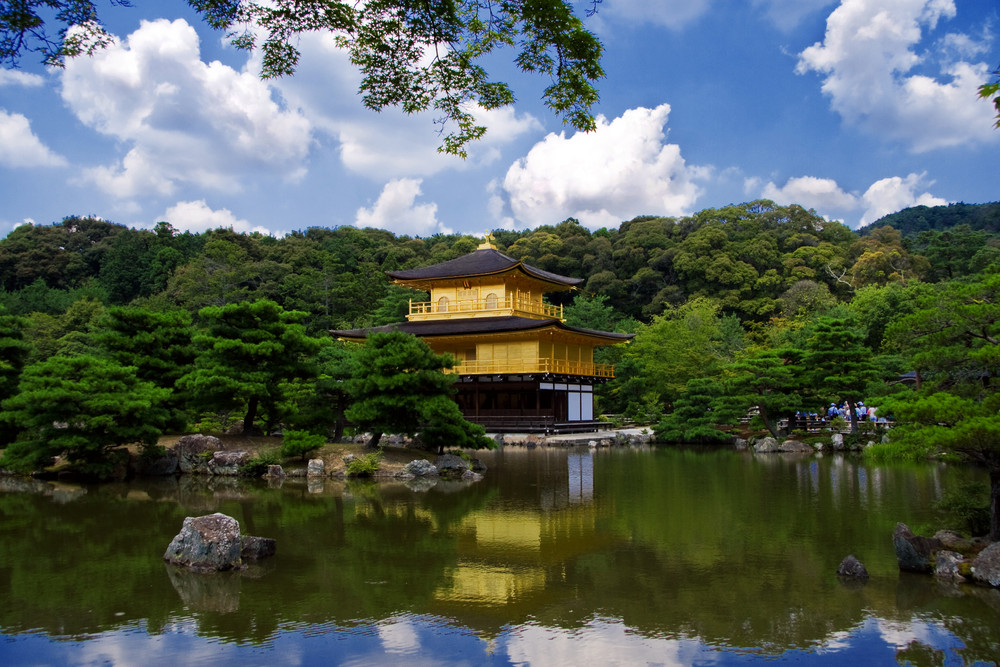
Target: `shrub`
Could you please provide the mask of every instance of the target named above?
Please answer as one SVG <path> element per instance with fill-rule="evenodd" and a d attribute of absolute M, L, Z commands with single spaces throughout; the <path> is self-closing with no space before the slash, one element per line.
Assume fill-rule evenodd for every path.
<path fill-rule="evenodd" d="M 380 451 L 376 451 L 356 457 L 348 463 L 346 471 L 347 475 L 352 477 L 363 476 L 370 476 L 379 469 L 382 455 Z"/>
<path fill-rule="evenodd" d="M 262 476 L 267 472 L 268 466 L 280 464 L 280 458 L 275 451 L 261 452 L 258 456 L 252 458 L 240 467 L 239 472 L 240 476 L 251 477 L 257 478 Z"/>
<path fill-rule="evenodd" d="M 280 452 L 282 457 L 290 457 L 299 456 L 304 462 L 307 456 L 321 447 L 325 443 L 326 439 L 324 435 L 313 434 L 306 431 L 285 430 L 283 434 L 283 440 Z"/>

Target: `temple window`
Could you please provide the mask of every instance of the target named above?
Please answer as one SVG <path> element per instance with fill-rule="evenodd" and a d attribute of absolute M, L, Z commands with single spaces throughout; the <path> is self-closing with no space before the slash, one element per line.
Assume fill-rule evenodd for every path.
<path fill-rule="evenodd" d="M 438 312 L 447 312 L 449 308 L 449 301 L 447 297 L 441 297 L 438 301 Z"/>
<path fill-rule="evenodd" d="M 488 310 L 497 309 L 498 296 L 494 293 L 489 293 L 486 298 L 486 309 Z"/>

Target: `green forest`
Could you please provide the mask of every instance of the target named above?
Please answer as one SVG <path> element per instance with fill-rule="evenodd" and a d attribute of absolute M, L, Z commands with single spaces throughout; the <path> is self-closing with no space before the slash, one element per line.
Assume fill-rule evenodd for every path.
<path fill-rule="evenodd" d="M 1000 203 L 908 208 L 857 232 L 805 209 L 761 200 L 677 217 L 644 216 L 593 232 L 572 219 L 526 231 L 493 231 L 498 250 L 538 268 L 587 280 L 580 291 L 550 295 L 572 325 L 637 334 L 629 345 L 600 349 L 601 361 L 616 364 L 616 377 L 598 390 L 598 411 L 651 426 L 664 442 L 699 442 L 728 439 L 735 429 L 763 434 L 797 411 L 823 413 L 831 402 L 872 405 L 898 423 L 881 455 L 897 456 L 947 451 L 983 462 L 992 461 L 1000 436 L 996 375 L 1000 361 Z M 154 443 L 159 433 L 223 429 L 242 419 L 246 432 L 300 431 L 337 438 L 347 420 L 389 432 L 394 423 L 374 424 L 359 365 L 372 370 L 378 363 L 331 337 L 329 330 L 379 325 L 404 320 L 409 300 L 426 296 L 390 284 L 385 272 L 441 262 L 474 251 L 481 239 L 457 234 L 415 238 L 375 229 L 311 227 L 280 238 L 221 229 L 201 233 L 179 232 L 166 221 L 138 230 L 93 217 L 69 217 L 50 225 L 20 225 L 0 242 L 0 378 L 5 465 L 26 470 L 68 450 L 83 464 L 98 465 L 110 449 L 124 442 Z M 444 422 L 438 437 L 461 445 L 477 438 L 438 403 L 404 431 Z M 423 357 L 424 384 L 413 391 L 448 394 L 448 384 L 431 378 L 449 360 Z M 865 425 L 852 420 L 845 425 L 862 438 Z M 409 341 L 381 341 L 386 350 Z"/>

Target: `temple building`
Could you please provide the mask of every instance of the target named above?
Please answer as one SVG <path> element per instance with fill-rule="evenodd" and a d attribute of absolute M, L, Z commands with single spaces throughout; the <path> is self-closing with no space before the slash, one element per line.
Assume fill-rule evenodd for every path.
<path fill-rule="evenodd" d="M 613 378 L 613 366 L 594 362 L 594 348 L 629 341 L 634 335 L 591 330 L 565 324 L 561 307 L 545 303 L 543 294 L 576 289 L 583 279 L 566 277 L 532 267 L 499 252 L 488 239 L 470 254 L 428 267 L 387 273 L 394 283 L 430 293 L 429 302 L 410 302 L 408 321 L 374 328 L 332 331 L 341 339 L 362 342 L 369 333 L 397 330 L 421 337 L 436 353 L 448 353 L 457 360 L 452 372 L 458 374 L 456 399 L 466 419 L 481 424 L 491 432 L 549 432 L 594 431 L 604 425 L 594 413 L 593 386 Z"/>

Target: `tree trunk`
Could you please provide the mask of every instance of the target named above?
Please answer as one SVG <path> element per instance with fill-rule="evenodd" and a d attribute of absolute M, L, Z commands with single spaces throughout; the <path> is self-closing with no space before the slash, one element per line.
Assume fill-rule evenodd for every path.
<path fill-rule="evenodd" d="M 243 428 L 242 430 L 243 434 L 249 434 L 253 433 L 253 424 L 256 417 L 258 406 L 258 397 L 254 396 L 249 399 L 248 408 L 243 421 Z"/>
<path fill-rule="evenodd" d="M 856 405 L 849 399 L 845 401 L 848 407 L 848 413 L 850 428 L 850 432 L 853 434 L 857 434 L 858 430 L 858 426 L 856 410 Z"/>
<path fill-rule="evenodd" d="M 1000 541 L 1000 468 L 990 468 L 990 531 L 989 538 L 991 542 Z"/>
<path fill-rule="evenodd" d="M 373 433 L 369 441 L 366 443 L 365 448 L 372 450 L 376 449 L 383 434 L 382 432 L 373 432 Z"/>
<path fill-rule="evenodd" d="M 765 427 L 777 441 L 781 439 L 777 432 L 776 428 L 769 416 L 765 407 L 761 405 L 758 405 L 759 414 Z"/>

